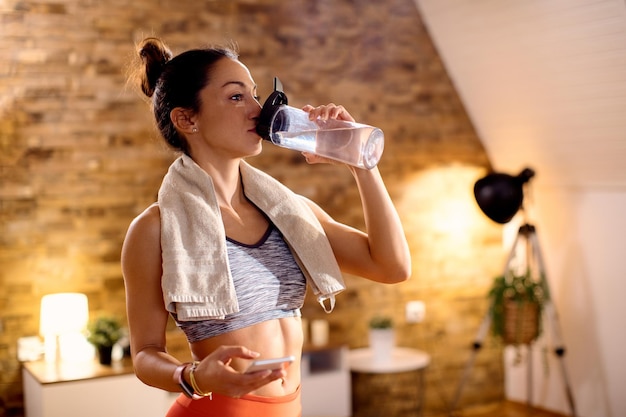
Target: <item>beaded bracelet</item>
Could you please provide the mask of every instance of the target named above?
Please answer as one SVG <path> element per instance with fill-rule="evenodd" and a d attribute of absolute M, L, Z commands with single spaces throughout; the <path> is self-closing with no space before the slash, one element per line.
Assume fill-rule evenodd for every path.
<path fill-rule="evenodd" d="M 195 394 L 199 395 L 201 397 L 209 397 L 212 401 L 212 392 L 205 393 L 199 388 L 195 379 L 194 373 L 199 363 L 198 361 L 194 361 L 191 366 L 189 375 L 191 384 L 193 388 Z"/>

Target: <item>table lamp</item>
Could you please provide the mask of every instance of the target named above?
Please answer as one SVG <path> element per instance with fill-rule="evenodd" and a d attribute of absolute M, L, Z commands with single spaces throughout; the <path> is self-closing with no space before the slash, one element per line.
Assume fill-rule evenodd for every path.
<path fill-rule="evenodd" d="M 46 362 L 59 362 L 63 359 L 72 356 L 74 346 L 80 350 L 80 341 L 85 339 L 82 333 L 87 325 L 89 316 L 87 295 L 79 293 L 58 293 L 45 295 L 41 300 L 40 323 L 40 333 L 44 339 L 44 349 Z"/>

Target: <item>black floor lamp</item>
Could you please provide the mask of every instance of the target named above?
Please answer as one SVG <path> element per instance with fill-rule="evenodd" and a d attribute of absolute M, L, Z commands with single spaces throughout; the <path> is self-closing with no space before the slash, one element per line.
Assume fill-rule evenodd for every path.
<path fill-rule="evenodd" d="M 508 223 L 523 206 L 524 196 L 524 188 L 535 174 L 532 169 L 526 168 L 516 176 L 500 173 L 491 173 L 476 182 L 474 188 L 475 199 L 485 215 L 495 222 L 502 224 Z M 520 227 L 505 265 L 505 274 L 510 268 L 516 253 L 517 246 L 525 240 L 526 246 L 526 261 L 528 266 L 532 265 L 536 268 L 545 299 L 542 315 L 551 333 L 555 354 L 559 359 L 559 364 L 565 387 L 567 399 L 573 417 L 577 417 L 574 399 L 570 385 L 567 371 L 564 360 L 565 348 L 563 344 L 556 310 L 551 299 L 543 259 L 537 238 L 535 226 L 527 222 Z M 471 356 L 467 363 L 452 404 L 451 411 L 456 409 L 463 388 L 470 374 L 476 355 L 481 348 L 491 323 L 491 317 L 488 313 L 482 321 L 473 344 Z M 532 386 L 531 361 L 529 357 L 527 381 L 528 404 L 532 404 Z"/>

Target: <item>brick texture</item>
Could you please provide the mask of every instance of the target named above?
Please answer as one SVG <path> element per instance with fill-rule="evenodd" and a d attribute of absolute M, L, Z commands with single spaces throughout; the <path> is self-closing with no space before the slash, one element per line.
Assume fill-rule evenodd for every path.
<path fill-rule="evenodd" d="M 130 220 L 154 200 L 160 181 L 174 155 L 164 147 L 153 127 L 148 105 L 126 81 L 135 43 L 148 35 L 162 36 L 175 51 L 233 39 L 239 44 L 242 61 L 249 66 L 263 96 L 271 93 L 273 75 L 280 76 L 293 106 L 331 102 L 343 103 L 358 120 L 383 128 L 387 145 L 380 168 L 405 225 L 413 256 L 413 279 L 404 284 L 385 286 L 346 276 L 350 288 L 339 297 L 336 312 L 325 316 L 311 299 L 302 311 L 309 318 L 326 318 L 331 324 L 331 341 L 356 347 L 367 346 L 367 319 L 378 311 L 394 317 L 400 344 L 428 351 L 434 359 L 426 375 L 427 393 L 424 406 L 427 411 L 446 410 L 469 354 L 471 342 L 486 308 L 485 293 L 503 258 L 499 229 L 484 220 L 472 205 L 471 184 L 490 167 L 487 157 L 412 0 L 377 2 L 358 0 L 217 0 L 211 1 L 165 0 L 160 1 L 4 0 L 0 6 L 0 288 L 0 416 L 21 414 L 23 400 L 16 342 L 19 337 L 38 334 L 39 298 L 50 292 L 76 291 L 88 294 L 92 317 L 104 313 L 124 317 L 124 287 L 119 265 L 121 245 Z M 339 220 L 363 228 L 359 197 L 348 171 L 338 166 L 308 166 L 299 154 L 266 145 L 262 155 L 250 160 L 298 192 L 317 201 Z M 461 405 L 488 402 L 503 397 L 500 348 L 488 342 L 478 357 Z M 427 302 L 426 320 L 419 324 L 404 324 L 404 303 L 417 299 Z M 402 379 L 390 378 L 386 381 L 401 398 L 398 404 L 411 403 L 413 392 L 400 386 Z M 171 329 L 172 351 L 184 358 L 186 346 L 175 329 Z"/>

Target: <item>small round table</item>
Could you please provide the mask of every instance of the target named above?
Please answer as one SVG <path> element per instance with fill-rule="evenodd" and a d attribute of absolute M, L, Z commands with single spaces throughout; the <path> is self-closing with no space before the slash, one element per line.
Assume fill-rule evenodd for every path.
<path fill-rule="evenodd" d="M 352 349 L 348 354 L 349 366 L 354 376 L 353 381 L 361 385 L 353 387 L 354 398 L 353 409 L 354 417 L 376 415 L 382 415 L 380 407 L 390 402 L 390 398 L 384 398 L 394 394 L 395 390 L 390 387 L 383 391 L 381 386 L 371 389 L 381 394 L 375 396 L 370 393 L 364 393 L 363 398 L 358 398 L 360 389 L 367 391 L 367 387 L 363 387 L 368 381 L 355 374 L 392 374 L 417 372 L 417 386 L 418 390 L 417 407 L 417 415 L 422 414 L 425 387 L 424 380 L 424 370 L 430 363 L 431 358 L 427 353 L 416 349 L 403 347 L 395 347 L 387 361 L 374 360 L 373 351 L 369 348 Z M 366 378 L 376 377 L 374 375 L 362 376 Z M 382 382 L 388 384 L 386 380 Z"/>

